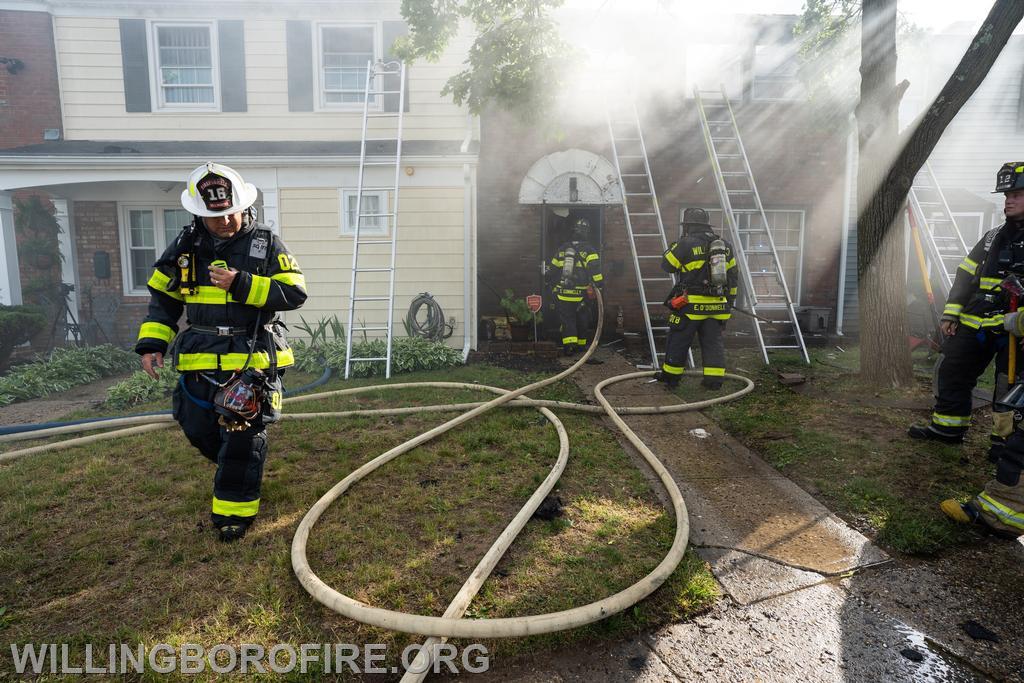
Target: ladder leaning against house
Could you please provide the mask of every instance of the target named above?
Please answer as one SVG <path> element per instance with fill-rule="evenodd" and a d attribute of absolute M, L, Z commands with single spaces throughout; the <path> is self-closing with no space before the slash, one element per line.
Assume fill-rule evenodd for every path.
<path fill-rule="evenodd" d="M 724 84 L 719 90 L 700 90 L 695 84 L 693 92 L 702 132 L 715 180 L 723 215 L 723 227 L 728 229 L 735 252 L 742 282 L 741 292 L 752 314 L 759 316 L 753 320 L 755 335 L 765 363 L 770 364 L 768 352 L 772 350 L 789 349 L 799 350 L 805 362 L 810 362 L 794 306 L 760 197 L 755 184 L 753 174 Z M 775 328 L 776 333 L 785 337 L 790 343 L 766 343 L 764 332 L 767 327 Z M 762 314 L 769 315 L 774 312 L 786 314 L 784 319 L 761 319 Z"/>
<path fill-rule="evenodd" d="M 654 325 L 651 320 L 661 317 L 661 311 L 656 308 L 658 315 L 652 316 L 651 306 L 662 307 L 664 298 L 675 282 L 674 278 L 660 270 L 661 258 L 668 245 L 658 203 L 646 148 L 635 103 L 613 109 L 610 104 L 606 104 L 606 117 L 615 167 L 619 179 L 625 223 L 632 256 L 652 368 L 660 369 L 659 356 L 655 340 L 655 332 L 668 332 L 667 324 Z M 647 293 L 649 288 L 655 292 L 653 300 Z"/>
<path fill-rule="evenodd" d="M 385 62 L 368 63 L 363 103 L 362 131 L 353 227 L 353 250 L 346 332 L 345 380 L 350 377 L 353 363 L 361 362 L 385 362 L 385 377 L 390 378 L 393 331 L 393 319 L 400 174 L 405 101 L 406 67 L 404 62 Z M 357 332 L 385 333 L 385 352 L 384 356 L 352 357 L 353 338 Z M 365 184 L 367 167 L 394 168 L 393 186 L 370 187 Z M 373 211 L 364 211 L 364 192 L 385 192 L 385 197 L 390 197 L 390 207 L 385 200 Z M 380 323 L 374 318 L 369 325 L 364 318 L 356 318 L 357 314 L 380 316 L 382 304 L 386 304 L 386 316 Z M 368 137 L 370 119 L 381 119 L 385 124 L 373 129 L 374 137 Z M 363 230 L 367 227 L 366 218 L 373 228 L 383 227 L 383 235 L 375 229 L 364 238 Z M 380 274 L 386 276 L 386 295 L 381 292 L 384 283 L 370 274 Z M 389 111 L 384 104 L 397 98 L 397 111 Z M 377 128 L 394 134 L 390 136 L 378 135 Z M 349 207 L 346 203 L 341 209 L 347 214 Z M 353 325 L 358 321 L 358 331 Z"/>
<path fill-rule="evenodd" d="M 914 179 L 908 198 L 909 207 L 915 220 L 930 263 L 935 270 L 944 301 L 948 296 L 958 267 L 969 251 L 951 212 L 945 197 L 927 161 Z"/>

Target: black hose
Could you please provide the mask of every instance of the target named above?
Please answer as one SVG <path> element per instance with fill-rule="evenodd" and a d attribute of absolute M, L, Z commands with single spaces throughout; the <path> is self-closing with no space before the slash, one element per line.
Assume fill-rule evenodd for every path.
<path fill-rule="evenodd" d="M 454 325 L 447 323 L 441 307 L 429 292 L 423 292 L 413 299 L 406 318 L 406 326 L 408 335 L 422 337 L 436 342 L 450 337 L 454 330 Z M 419 311 L 423 306 L 427 306 L 426 321 L 422 325 L 419 321 Z"/>

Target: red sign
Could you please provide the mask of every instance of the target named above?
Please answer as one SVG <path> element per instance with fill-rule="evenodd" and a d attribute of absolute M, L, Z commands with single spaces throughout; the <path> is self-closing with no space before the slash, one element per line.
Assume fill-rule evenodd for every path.
<path fill-rule="evenodd" d="M 541 295 L 537 295 L 528 295 L 526 298 L 526 303 L 530 311 L 535 314 L 541 310 L 542 306 L 542 299 Z"/>

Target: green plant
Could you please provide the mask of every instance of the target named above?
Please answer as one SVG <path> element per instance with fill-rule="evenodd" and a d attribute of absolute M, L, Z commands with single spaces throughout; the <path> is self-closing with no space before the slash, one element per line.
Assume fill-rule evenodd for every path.
<path fill-rule="evenodd" d="M 107 391 L 106 407 L 122 409 L 164 398 L 170 395 L 178 381 L 180 375 L 170 367 L 166 367 L 162 370 L 158 370 L 158 378 L 155 382 L 146 372 L 139 371 L 134 373 L 124 380 L 110 387 Z"/>
<path fill-rule="evenodd" d="M 398 373 L 449 368 L 463 364 L 460 351 L 442 343 L 419 337 L 396 337 L 392 343 L 392 373 Z M 334 340 L 326 343 L 319 349 L 315 350 L 299 341 L 294 346 L 296 353 L 296 365 L 301 371 L 316 371 L 326 365 L 337 371 L 344 369 L 346 357 L 345 340 Z M 386 342 L 382 339 L 353 342 L 352 353 L 354 358 L 383 357 L 386 353 Z M 363 377 L 382 376 L 386 370 L 383 361 L 355 361 L 350 368 L 350 377 Z"/>
<path fill-rule="evenodd" d="M 46 308 L 49 319 L 60 310 L 67 295 L 61 288 L 60 265 L 63 259 L 59 246 L 59 235 L 63 231 L 55 216 L 55 207 L 35 194 L 26 199 L 14 201 L 16 231 L 22 237 L 18 246 L 19 255 L 32 269 L 23 290 L 25 302 Z"/>
<path fill-rule="evenodd" d="M 511 323 L 524 325 L 532 323 L 534 319 L 534 315 L 526 303 L 525 299 L 516 296 L 512 289 L 508 288 L 501 299 L 500 303 L 505 312 L 507 317 Z M 538 312 L 535 317 L 538 323 L 542 322 L 543 318 L 542 313 Z"/>
<path fill-rule="evenodd" d="M 5 371 L 11 355 L 16 347 L 28 341 L 45 327 L 46 319 L 42 311 L 35 307 L 25 306 L 8 306 L 0 305 L 0 372 Z"/>
<path fill-rule="evenodd" d="M 89 383 L 103 377 L 129 370 L 137 366 L 138 355 L 109 345 L 102 345 L 88 348 L 56 348 L 49 358 L 38 356 L 34 362 L 16 367 L 0 379 L 0 405 L 5 405 L 16 401 L 36 398 L 64 391 L 72 387 Z"/>

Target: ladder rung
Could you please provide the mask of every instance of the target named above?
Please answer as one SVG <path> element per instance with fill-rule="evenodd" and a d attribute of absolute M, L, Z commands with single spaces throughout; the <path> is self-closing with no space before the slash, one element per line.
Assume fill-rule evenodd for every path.
<path fill-rule="evenodd" d="M 652 212 L 631 212 L 628 214 L 632 217 L 633 216 L 655 216 L 659 214 Z"/>
<path fill-rule="evenodd" d="M 624 193 L 627 196 L 652 196 L 652 193 L 648 192 L 628 192 Z"/>
<path fill-rule="evenodd" d="M 662 237 L 661 233 L 632 233 L 632 237 Z"/>
<path fill-rule="evenodd" d="M 385 113 L 377 112 L 371 112 L 366 114 L 367 118 L 396 118 L 400 115 L 397 113 L 389 112 Z"/>
<path fill-rule="evenodd" d="M 388 90 L 381 91 L 363 91 L 370 95 L 398 95 L 402 93 L 402 91 Z M 395 73 L 390 75 L 396 75 Z"/>
<path fill-rule="evenodd" d="M 357 268 L 356 271 L 357 273 L 382 272 L 390 272 L 395 269 L 388 267 L 384 267 L 380 268 Z"/>
<path fill-rule="evenodd" d="M 727 189 L 727 193 L 730 194 L 752 194 L 754 190 L 743 190 Z"/>
<path fill-rule="evenodd" d="M 366 245 L 387 244 L 392 244 L 392 240 L 359 240 L 357 245 Z"/>
<path fill-rule="evenodd" d="M 392 186 L 365 186 L 361 188 L 364 193 L 370 191 L 393 191 L 396 189 Z"/>
<path fill-rule="evenodd" d="M 720 125 L 723 124 L 730 124 L 733 122 L 730 120 L 708 120 L 707 123 L 712 124 Z"/>
<path fill-rule="evenodd" d="M 724 171 L 720 173 L 724 177 L 746 177 L 748 174 L 744 171 Z"/>
<path fill-rule="evenodd" d="M 738 159 L 742 158 L 742 154 L 716 154 L 716 158 L 721 159 Z"/>
<path fill-rule="evenodd" d="M 647 177 L 647 173 L 623 173 L 625 174 L 620 174 L 620 177 Z"/>
<path fill-rule="evenodd" d="M 355 362 L 383 361 L 388 361 L 388 357 L 363 357 L 361 358 L 352 358 L 348 359 L 348 363 Z"/>
<path fill-rule="evenodd" d="M 397 142 L 398 138 L 393 137 L 385 138 L 368 138 L 363 139 L 364 142 Z"/>
<path fill-rule="evenodd" d="M 659 255 L 658 256 L 652 255 L 651 255 L 638 255 L 637 258 L 640 259 L 660 259 L 663 257 Z"/>
<path fill-rule="evenodd" d="M 357 331 L 380 331 L 390 329 L 385 325 L 383 326 L 362 326 L 357 328 Z"/>
<path fill-rule="evenodd" d="M 352 301 L 389 301 L 391 297 L 380 296 L 382 297 L 355 297 Z"/>
<path fill-rule="evenodd" d="M 735 137 L 725 137 L 713 136 L 712 135 L 711 140 L 716 142 L 721 141 L 734 141 L 738 139 Z"/>
<path fill-rule="evenodd" d="M 388 166 L 393 167 L 397 165 L 397 161 L 374 162 L 364 161 L 362 165 L 365 166 Z"/>
<path fill-rule="evenodd" d="M 659 331 L 667 330 L 671 329 L 667 326 L 652 326 L 650 329 L 653 331 Z M 659 357 L 660 356 L 665 354 L 662 352 L 658 352 Z"/>
<path fill-rule="evenodd" d="M 375 217 L 391 217 L 395 215 L 394 213 L 363 213 L 358 216 L 364 218 Z"/>
<path fill-rule="evenodd" d="M 642 155 L 634 155 L 636 154 L 623 155 L 621 154 L 617 157 L 621 159 L 626 158 L 644 158 L 644 156 Z"/>

